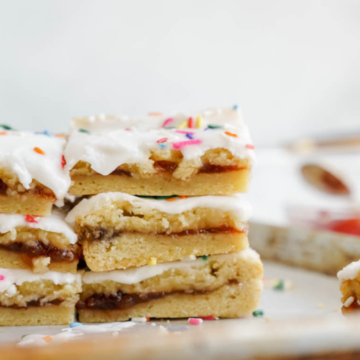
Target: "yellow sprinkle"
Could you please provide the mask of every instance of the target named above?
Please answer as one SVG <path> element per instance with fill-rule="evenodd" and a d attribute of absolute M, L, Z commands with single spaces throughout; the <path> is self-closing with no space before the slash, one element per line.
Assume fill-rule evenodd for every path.
<path fill-rule="evenodd" d="M 178 127 L 178 129 L 183 129 L 187 127 L 187 122 L 185 121 L 181 123 Z"/>
<path fill-rule="evenodd" d="M 148 265 L 152 266 L 157 264 L 157 258 L 153 257 L 151 257 L 148 263 Z"/>
<path fill-rule="evenodd" d="M 196 127 L 198 128 L 202 128 L 202 117 L 200 116 L 199 115 L 196 119 Z"/>

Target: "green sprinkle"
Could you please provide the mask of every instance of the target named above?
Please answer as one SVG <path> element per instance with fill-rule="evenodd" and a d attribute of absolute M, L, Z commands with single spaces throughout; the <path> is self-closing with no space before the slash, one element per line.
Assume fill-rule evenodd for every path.
<path fill-rule="evenodd" d="M 22 339 L 28 335 L 22 335 L 21 338 Z"/>
<path fill-rule="evenodd" d="M 136 197 L 149 199 L 153 199 L 156 197 L 152 196 L 147 196 L 139 195 L 135 195 Z"/>
<path fill-rule="evenodd" d="M 254 317 L 263 316 L 264 314 L 262 310 L 257 310 L 253 312 L 253 315 Z"/>
<path fill-rule="evenodd" d="M 200 257 L 205 261 L 208 259 L 208 256 L 206 255 Z"/>
<path fill-rule="evenodd" d="M 80 129 L 77 131 L 84 133 L 90 134 L 90 131 L 89 131 L 85 129 Z"/>
<path fill-rule="evenodd" d="M 177 195 L 173 195 L 171 196 L 155 196 L 155 199 L 158 200 L 164 200 L 172 198 L 174 198 L 178 197 Z"/>
<path fill-rule="evenodd" d="M 218 125 L 210 125 L 212 124 L 208 125 L 208 128 L 213 129 L 222 129 L 225 127 Z"/>
<path fill-rule="evenodd" d="M 0 128 L 1 127 L 6 130 L 12 130 L 12 127 L 8 126 L 9 125 L 0 124 Z"/>
<path fill-rule="evenodd" d="M 168 130 L 172 129 L 176 129 L 176 127 L 172 126 L 168 127 L 166 127 L 164 128 Z"/>
<path fill-rule="evenodd" d="M 273 290 L 279 291 L 283 291 L 284 289 L 284 280 L 280 279 L 277 285 L 273 286 Z"/>

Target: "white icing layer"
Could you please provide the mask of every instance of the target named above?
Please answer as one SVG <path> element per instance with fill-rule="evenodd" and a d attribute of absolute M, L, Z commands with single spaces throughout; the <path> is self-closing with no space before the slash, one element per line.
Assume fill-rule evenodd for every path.
<path fill-rule="evenodd" d="M 152 165 L 151 152 L 159 149 L 158 140 L 166 138 L 166 147 L 160 150 L 165 152 L 174 149 L 174 144 L 190 140 L 185 133 L 179 133 L 177 129 L 168 130 L 160 127 L 161 120 L 148 129 L 136 124 L 129 132 L 122 127 L 116 126 L 112 129 L 105 127 L 96 127 L 97 131 L 86 133 L 78 131 L 72 131 L 65 149 L 66 167 L 70 170 L 80 161 L 89 162 L 93 170 L 103 175 L 107 175 L 123 164 L 143 164 Z M 199 143 L 183 146 L 179 148 L 175 148 L 181 152 L 185 160 L 196 159 L 204 155 L 207 150 L 214 149 L 226 149 L 236 157 L 247 160 L 251 163 L 255 161 L 255 156 L 250 135 L 246 126 L 242 124 L 235 110 L 229 110 L 234 116 L 226 116 L 221 112 L 214 117 L 225 129 L 209 129 L 199 128 L 184 129 L 180 131 L 191 132 L 194 140 L 201 141 Z M 236 136 L 226 135 L 226 131 Z M 178 122 L 174 122 L 175 127 Z"/>
<path fill-rule="evenodd" d="M 61 206 L 63 203 L 63 199 L 70 185 L 70 177 L 68 171 L 62 168 L 62 156 L 64 147 L 66 142 L 64 138 L 52 137 L 42 134 L 36 134 L 28 132 L 16 132 L 8 131 L 6 136 L 1 136 L 0 147 L 0 168 L 7 168 L 13 171 L 18 177 L 20 182 L 28 190 L 32 181 L 36 180 L 53 191 L 57 199 L 56 205 Z M 42 155 L 34 151 L 35 146 L 40 149 L 46 154 Z"/>
<path fill-rule="evenodd" d="M 225 211 L 233 212 L 238 219 L 245 222 L 250 218 L 252 210 L 250 203 L 242 199 L 240 195 L 226 196 L 211 196 L 189 197 L 185 199 L 180 198 L 175 201 L 158 200 L 142 198 L 118 192 L 100 193 L 88 199 L 84 199 L 70 211 L 65 220 L 73 226 L 78 216 L 85 216 L 94 213 L 104 207 L 109 208 L 112 202 L 117 200 L 128 201 L 131 205 L 144 211 L 155 209 L 161 212 L 172 214 L 179 214 L 197 208 L 216 208 Z"/>
<path fill-rule="evenodd" d="M 337 276 L 341 283 L 342 282 L 348 280 L 352 280 L 356 278 L 359 274 L 360 270 L 360 260 L 355 262 L 354 262 L 345 267 L 344 269 L 338 272 Z"/>
<path fill-rule="evenodd" d="M 8 269 L 0 268 L 0 292 L 4 292 L 13 287 L 14 285 L 19 286 L 26 282 L 34 282 L 46 280 L 50 280 L 56 285 L 68 284 L 73 283 L 81 284 L 81 275 L 77 274 L 67 273 L 63 273 L 51 271 L 41 274 L 36 274 L 28 270 L 18 269 Z"/>
<path fill-rule="evenodd" d="M 196 267 L 202 266 L 212 260 L 225 260 L 229 262 L 234 261 L 240 258 L 242 259 L 246 259 L 250 258 L 259 259 L 259 255 L 253 250 L 249 248 L 249 249 L 233 254 L 217 255 L 209 256 L 207 260 L 200 258 L 195 260 L 177 261 L 159 264 L 151 266 L 146 266 L 135 268 L 131 268 L 123 270 L 117 270 L 105 272 L 94 272 L 90 271 L 85 273 L 82 278 L 83 283 L 87 284 L 100 283 L 108 280 L 123 284 L 135 284 L 150 278 L 160 275 L 166 271 L 172 269 L 186 268 L 190 269 Z"/>
<path fill-rule="evenodd" d="M 154 116 L 150 115 L 141 117 L 119 116 L 111 116 L 101 115 L 95 116 L 74 118 L 71 122 L 71 131 L 75 130 L 84 129 L 93 132 L 108 130 L 113 130 L 123 128 L 135 128 L 143 130 L 152 130 L 161 128 L 167 119 L 173 119 L 169 121 L 166 126 L 173 126 L 177 127 L 188 120 L 191 116 L 194 122 L 194 127 L 196 127 L 198 117 L 201 116 L 201 128 L 205 128 L 209 125 L 225 125 L 235 127 L 241 127 L 243 123 L 241 111 L 237 109 L 227 107 L 204 110 L 185 114 L 186 113 L 179 113 L 171 115 L 158 115 Z"/>
<path fill-rule="evenodd" d="M 69 225 L 65 222 L 64 217 L 61 213 L 53 212 L 50 216 L 46 217 L 36 217 L 34 218 L 36 222 L 30 222 L 26 221 L 26 216 L 22 215 L 14 214 L 0 214 L 0 234 L 2 234 L 13 231 L 18 227 L 26 227 L 34 229 L 40 229 L 48 232 L 59 233 L 63 235 L 68 239 L 70 244 L 75 244 L 77 241 L 77 236 Z M 13 240 L 16 241 L 16 235 Z"/>

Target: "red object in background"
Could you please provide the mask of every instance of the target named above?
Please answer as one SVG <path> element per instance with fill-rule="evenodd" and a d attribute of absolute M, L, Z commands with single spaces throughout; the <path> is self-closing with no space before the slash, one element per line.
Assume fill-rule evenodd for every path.
<path fill-rule="evenodd" d="M 327 227 L 329 230 L 341 233 L 360 236 L 360 218 L 352 218 L 354 219 L 341 220 L 333 221 L 328 224 Z"/>

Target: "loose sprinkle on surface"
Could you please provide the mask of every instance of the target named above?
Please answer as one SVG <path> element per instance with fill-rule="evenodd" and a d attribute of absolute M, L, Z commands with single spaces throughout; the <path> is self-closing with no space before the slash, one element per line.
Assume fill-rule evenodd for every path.
<path fill-rule="evenodd" d="M 223 126 L 219 125 L 214 125 L 210 124 L 209 123 L 208 128 L 213 129 L 223 129 Z"/>
<path fill-rule="evenodd" d="M 174 119 L 173 118 L 169 118 L 165 120 L 162 126 L 164 129 L 169 123 L 173 122 Z"/>
<path fill-rule="evenodd" d="M 82 133 L 90 134 L 90 131 L 85 129 L 79 129 L 78 131 Z"/>
<path fill-rule="evenodd" d="M 193 138 L 193 137 L 189 132 L 188 134 L 187 132 L 186 137 L 192 140 Z"/>
<path fill-rule="evenodd" d="M 188 120 L 188 128 L 193 128 L 194 126 L 193 127 L 194 123 L 193 125 L 193 119 L 191 116 Z"/>
<path fill-rule="evenodd" d="M 186 128 L 187 124 L 187 122 L 185 121 L 181 123 L 178 127 L 178 129 L 182 129 Z"/>
<path fill-rule="evenodd" d="M 37 147 L 33 147 L 35 148 L 33 150 L 39 154 L 41 155 L 45 155 L 45 152 L 41 149 Z"/>
<path fill-rule="evenodd" d="M 199 115 L 196 119 L 196 126 L 197 128 L 201 128 L 202 126 L 202 117 L 200 116 Z"/>
<path fill-rule="evenodd" d="M 164 143 L 169 139 L 167 138 L 162 138 L 158 140 L 157 139 L 157 143 Z"/>
<path fill-rule="evenodd" d="M 153 266 L 157 264 L 157 258 L 153 257 L 151 257 L 148 263 L 149 266 Z"/>
<path fill-rule="evenodd" d="M 39 217 L 33 217 L 29 215 L 26 215 L 25 217 L 25 221 L 31 223 L 38 223 L 40 219 Z"/>
<path fill-rule="evenodd" d="M 273 290 L 282 291 L 284 290 L 284 280 L 280 279 L 277 284 L 273 286 Z"/>
<path fill-rule="evenodd" d="M 61 163 L 61 167 L 64 168 L 66 164 L 66 161 L 64 155 L 62 155 Z"/>
<path fill-rule="evenodd" d="M 354 302 L 355 298 L 352 296 L 351 296 L 344 302 L 344 306 L 347 307 L 348 307 Z"/>
<path fill-rule="evenodd" d="M 203 319 L 199 318 L 189 318 L 188 320 L 189 324 L 194 325 L 199 325 L 203 323 Z"/>
<path fill-rule="evenodd" d="M 83 324 L 79 322 L 73 322 L 68 326 L 71 328 L 82 326 L 83 326 Z"/>
<path fill-rule="evenodd" d="M 254 145 L 250 144 L 247 144 L 245 147 L 248 149 L 253 149 L 251 150 L 255 149 Z"/>
<path fill-rule="evenodd" d="M 46 336 L 42 339 L 46 342 L 47 342 L 47 343 L 52 341 L 52 337 L 50 336 Z"/>
<path fill-rule="evenodd" d="M 229 136 L 236 137 L 238 137 L 238 135 L 230 132 L 228 131 L 226 131 L 225 134 Z"/>
<path fill-rule="evenodd" d="M 265 315 L 263 314 L 265 313 L 261 310 L 257 310 L 253 312 L 253 316 L 256 317 Z"/>
<path fill-rule="evenodd" d="M 202 140 L 200 139 L 192 139 L 194 140 L 185 141 L 174 143 L 173 144 L 173 148 L 175 149 L 179 149 L 185 146 L 190 145 L 194 145 L 202 143 Z"/>
<path fill-rule="evenodd" d="M 9 126 L 4 124 L 0 124 L 0 127 L 6 130 L 12 130 L 12 127 Z"/>

